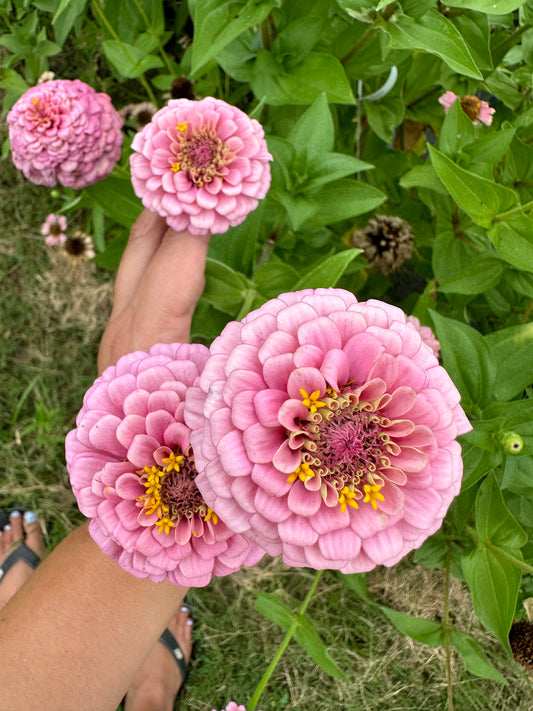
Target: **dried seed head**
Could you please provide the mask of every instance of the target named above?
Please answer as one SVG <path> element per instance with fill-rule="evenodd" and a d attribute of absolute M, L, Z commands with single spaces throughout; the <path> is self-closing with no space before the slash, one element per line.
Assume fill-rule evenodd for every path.
<path fill-rule="evenodd" d="M 482 105 L 481 100 L 477 97 L 473 95 L 466 95 L 460 98 L 460 103 L 461 107 L 464 112 L 472 121 L 476 121 L 479 117 Z"/>
<path fill-rule="evenodd" d="M 185 98 L 191 100 L 197 99 L 191 82 L 183 75 L 182 76 L 174 78 L 171 85 L 170 93 L 172 99 L 176 99 Z"/>
<path fill-rule="evenodd" d="M 374 218 L 370 219 L 364 229 L 352 232 L 352 246 L 363 249 L 365 259 L 374 267 L 386 275 L 395 271 L 412 256 L 414 241 L 413 231 L 409 223 L 397 216 L 380 215 L 376 214 Z"/>
<path fill-rule="evenodd" d="M 514 623 L 511 627 L 509 635 L 509 641 L 514 658 L 518 663 L 529 671 L 533 671 L 533 623 L 524 620 Z"/>

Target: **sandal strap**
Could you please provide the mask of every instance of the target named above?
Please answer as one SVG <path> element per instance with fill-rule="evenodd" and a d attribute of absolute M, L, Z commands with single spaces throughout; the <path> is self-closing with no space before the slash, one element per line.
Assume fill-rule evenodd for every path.
<path fill-rule="evenodd" d="M 24 543 L 20 543 L 17 547 L 6 559 L 0 568 L 0 581 L 13 566 L 17 561 L 22 560 L 26 562 L 34 571 L 41 561 L 40 557 Z"/>
<path fill-rule="evenodd" d="M 187 664 L 185 660 L 184 654 L 179 644 L 174 636 L 167 627 L 161 635 L 159 639 L 171 653 L 182 675 L 182 683 L 184 683 L 187 675 Z"/>

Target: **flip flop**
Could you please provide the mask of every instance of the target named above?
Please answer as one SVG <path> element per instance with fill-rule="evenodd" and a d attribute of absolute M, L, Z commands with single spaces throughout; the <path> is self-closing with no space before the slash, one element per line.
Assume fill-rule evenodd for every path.
<path fill-rule="evenodd" d="M 187 675 L 187 663 L 185 660 L 185 656 L 179 644 L 174 636 L 167 627 L 158 639 L 171 653 L 180 671 L 182 678 L 182 683 L 180 690 L 184 687 Z"/>
<path fill-rule="evenodd" d="M 0 567 L 0 582 L 10 569 L 20 560 L 22 560 L 34 570 L 35 570 L 41 561 L 40 557 L 24 543 L 20 543 L 8 556 Z"/>

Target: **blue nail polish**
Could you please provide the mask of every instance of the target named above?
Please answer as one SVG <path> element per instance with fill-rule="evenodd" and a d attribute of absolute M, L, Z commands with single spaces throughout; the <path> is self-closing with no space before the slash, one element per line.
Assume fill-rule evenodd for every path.
<path fill-rule="evenodd" d="M 20 516 L 20 512 L 16 510 L 14 511 L 12 511 L 11 514 L 12 517 L 17 518 Z"/>
<path fill-rule="evenodd" d="M 4 531 L 7 532 L 9 532 L 11 530 L 11 526 L 8 524 L 4 527 Z"/>
<path fill-rule="evenodd" d="M 27 511 L 29 512 L 25 512 L 24 517 L 25 522 L 29 524 L 34 523 L 37 519 L 36 514 L 31 511 Z"/>
<path fill-rule="evenodd" d="M 184 606 L 180 606 L 182 607 L 180 608 L 182 612 L 188 612 L 188 607 Z"/>
<path fill-rule="evenodd" d="M 193 624 L 193 621 L 190 619 L 187 620 L 187 625 L 190 626 L 194 625 Z"/>

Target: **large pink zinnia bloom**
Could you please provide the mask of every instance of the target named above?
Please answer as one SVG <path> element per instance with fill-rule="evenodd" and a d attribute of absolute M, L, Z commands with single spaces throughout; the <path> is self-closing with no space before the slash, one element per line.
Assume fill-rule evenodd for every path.
<path fill-rule="evenodd" d="M 239 225 L 266 194 L 270 184 L 270 171 L 269 162 L 272 158 L 268 151 L 262 126 L 240 110 L 218 99 L 207 97 L 198 102 L 185 99 L 172 100 L 153 116 L 152 120 L 133 140 L 132 147 L 136 152 L 130 158 L 133 188 L 145 207 L 166 218 L 168 225 L 178 231 L 188 229 L 192 234 L 202 235 L 226 232 L 229 227 Z"/>
<path fill-rule="evenodd" d="M 95 92 L 90 86 L 78 80 L 51 80 L 30 88 L 13 106 L 7 118 L 13 162 L 32 183 L 52 187 L 58 182 L 67 187 L 83 188 L 107 177 L 120 157 L 123 137 L 121 132 L 122 120 L 107 94 Z"/>
<path fill-rule="evenodd" d="M 197 483 L 207 503 L 239 532 L 260 543 L 272 555 L 281 554 L 288 565 L 339 569 L 346 573 L 368 571 L 378 564 L 393 565 L 438 529 L 451 502 L 460 489 L 462 462 L 456 436 L 472 428 L 459 404 L 459 393 L 431 350 L 400 309 L 376 300 L 359 303 L 351 293 L 338 289 L 317 289 L 285 294 L 249 314 L 241 323 L 231 321 L 210 348 L 211 355 L 196 386 L 187 392 L 185 420 L 193 429 L 191 436 L 199 472 Z"/>
<path fill-rule="evenodd" d="M 148 353 L 138 352 L 123 357 L 100 376 L 86 394 L 77 421 L 77 428 L 68 434 L 66 442 L 66 457 L 72 485 L 80 510 L 91 519 L 89 533 L 106 554 L 135 576 L 158 582 L 168 577 L 174 584 L 186 586 L 205 586 L 213 575 L 220 576 L 236 571 L 243 565 L 252 565 L 264 555 L 261 550 L 227 528 L 206 504 L 196 486 L 196 471 L 190 441 L 190 431 L 183 421 L 185 391 L 198 377 L 208 357 L 208 349 L 200 345 L 155 345 Z"/>

